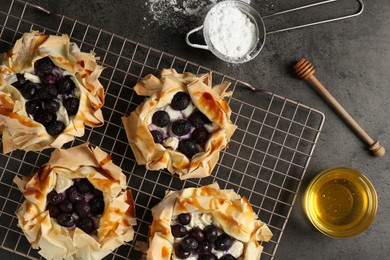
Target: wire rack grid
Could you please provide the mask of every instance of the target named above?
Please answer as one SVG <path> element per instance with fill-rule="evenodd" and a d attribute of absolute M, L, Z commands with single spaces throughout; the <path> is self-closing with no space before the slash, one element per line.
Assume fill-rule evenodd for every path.
<path fill-rule="evenodd" d="M 222 152 L 218 163 L 211 177 L 182 181 L 165 171 L 155 172 L 148 172 L 144 166 L 138 166 L 129 147 L 124 129 L 121 123 L 121 117 L 130 113 L 144 100 L 135 94 L 132 88 L 140 78 L 150 73 L 156 74 L 164 68 L 174 68 L 179 72 L 207 73 L 209 69 L 183 59 L 64 16 L 42 13 L 34 6 L 18 0 L 0 0 L 0 53 L 9 50 L 17 39 L 25 32 L 37 30 L 52 34 L 68 34 L 80 47 L 84 51 L 93 51 L 101 58 L 100 62 L 105 68 L 100 80 L 105 87 L 105 105 L 102 112 L 106 121 L 104 126 L 94 129 L 87 128 L 84 136 L 64 146 L 69 147 L 87 142 L 100 147 L 111 154 L 114 162 L 122 168 L 128 179 L 127 184 L 132 191 L 136 206 L 137 222 L 136 233 L 133 241 L 115 250 L 107 259 L 139 259 L 142 254 L 135 249 L 135 241 L 147 241 L 148 227 L 152 221 L 151 208 L 163 198 L 166 190 L 179 190 L 184 188 L 205 185 L 217 181 L 222 188 L 229 188 L 248 198 L 261 220 L 268 224 L 274 235 L 271 241 L 263 244 L 264 248 L 262 259 L 273 259 L 287 222 L 301 182 L 307 168 L 324 122 L 324 116 L 321 112 L 283 97 L 267 92 L 253 94 L 249 89 L 244 101 L 238 99 L 233 95 L 228 101 L 232 110 L 232 120 L 238 127 L 227 149 Z M 31 259 L 41 259 L 37 250 L 32 249 L 17 224 L 16 211 L 23 199 L 20 192 L 12 181 L 15 175 L 21 176 L 31 174 L 40 166 L 48 161 L 52 149 L 39 152 L 16 151 L 6 155 L 0 154 L 0 248 Z M 218 83 L 226 80 L 232 82 L 231 89 L 246 88 L 247 84 L 226 75 L 213 71 L 213 82 Z"/>

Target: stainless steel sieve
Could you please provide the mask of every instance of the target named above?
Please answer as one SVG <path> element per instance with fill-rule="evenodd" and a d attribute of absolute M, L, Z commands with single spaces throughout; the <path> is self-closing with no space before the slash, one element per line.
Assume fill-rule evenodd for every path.
<path fill-rule="evenodd" d="M 362 0 L 356 0 L 360 5 L 358 10 L 354 13 L 345 15 L 338 17 L 301 25 L 289 27 L 267 32 L 264 24 L 264 20 L 271 17 L 318 6 L 338 1 L 336 0 L 327 0 L 282 11 L 267 15 L 262 17 L 252 6 L 241 1 L 229 1 L 221 1 L 209 10 L 202 25 L 191 30 L 186 35 L 186 42 L 190 47 L 202 49 L 211 51 L 216 56 L 222 60 L 232 63 L 243 63 L 251 60 L 259 54 L 265 43 L 266 35 L 271 34 L 307 27 L 320 24 L 332 22 L 354 17 L 360 15 L 364 9 L 364 5 Z M 256 27 L 257 41 L 251 50 L 244 57 L 236 58 L 227 56 L 218 51 L 210 40 L 209 30 L 211 17 L 218 8 L 222 8 L 227 5 L 236 7 L 250 19 Z M 193 34 L 202 30 L 203 36 L 207 45 L 192 43 L 189 38 Z"/>

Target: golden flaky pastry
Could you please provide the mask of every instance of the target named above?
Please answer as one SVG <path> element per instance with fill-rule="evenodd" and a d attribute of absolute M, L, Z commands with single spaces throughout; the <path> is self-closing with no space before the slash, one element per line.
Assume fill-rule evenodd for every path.
<path fill-rule="evenodd" d="M 119 167 L 113 164 L 109 155 L 98 148 L 91 149 L 85 144 L 65 150 L 57 148 L 52 154 L 48 163 L 39 169 L 37 173 L 27 178 L 20 179 L 16 177 L 14 181 L 23 193 L 25 200 L 16 213 L 19 220 L 19 224 L 34 249 L 40 248 L 39 254 L 48 259 L 101 259 L 126 242 L 131 241 L 134 235 L 133 227 L 136 223 L 133 198 L 130 190 L 126 190 L 126 178 Z M 47 195 L 54 190 L 59 194 L 70 194 L 65 192 L 77 181 L 87 178 L 94 188 L 103 192 L 104 210 L 100 217 L 97 229 L 90 235 L 74 225 L 68 228 L 60 225 L 57 220 L 49 215 Z M 65 199 L 69 199 L 69 195 L 66 195 Z"/>
<path fill-rule="evenodd" d="M 93 127 L 101 126 L 104 122 L 102 113 L 100 109 L 104 102 L 104 90 L 98 79 L 103 69 L 96 62 L 95 53 L 82 53 L 75 43 L 71 43 L 67 35 L 58 36 L 48 35 L 35 31 L 24 34 L 22 38 L 17 40 L 13 48 L 0 56 L 0 134 L 2 132 L 3 152 L 7 153 L 17 149 L 38 151 L 48 147 L 59 148 L 65 143 L 73 140 L 75 135 L 79 137 L 83 135 L 85 125 Z M 23 88 L 22 86 L 16 87 L 21 81 L 24 85 L 26 80 L 35 84 L 42 89 L 43 83 L 50 82 L 54 87 L 58 78 L 70 78 L 74 85 L 69 93 L 62 94 L 68 90 L 58 90 L 58 95 L 54 94 L 56 101 L 61 101 L 55 116 L 57 120 L 63 123 L 59 126 L 51 127 L 51 135 L 47 125 L 41 122 L 47 118 L 40 119 L 26 112 L 26 104 L 29 99 L 44 103 L 36 95 L 34 90 Z M 46 58 L 51 60 L 51 64 L 55 65 L 54 71 L 38 71 L 35 66 L 38 60 L 41 61 Z M 77 100 L 74 115 L 69 114 L 62 104 L 67 97 L 73 97 Z M 43 77 L 50 73 L 56 77 L 46 77 L 44 82 Z M 22 81 L 18 78 L 21 75 Z"/>
<path fill-rule="evenodd" d="M 160 79 L 150 74 L 139 81 L 134 88 L 138 95 L 150 96 L 127 117 L 122 118 L 129 142 L 138 164 L 145 165 L 148 170 L 168 169 L 169 173 L 178 173 L 181 179 L 206 177 L 210 175 L 219 158 L 219 152 L 227 146 L 237 126 L 230 121 L 231 111 L 225 97 L 232 93 L 226 91 L 230 84 L 226 82 L 212 87 L 211 74 L 197 75 L 190 73 L 179 74 L 173 69 L 167 69 L 162 71 Z M 187 120 L 195 112 L 199 112 L 206 116 L 208 123 L 203 126 L 207 129 L 208 138 L 201 146 L 197 144 L 195 152 L 189 156 L 181 152 L 181 141 L 190 139 L 195 127 L 191 126 L 190 133 L 183 136 L 178 136 L 172 133 L 175 120 Z M 171 107 L 173 99 L 178 92 L 188 93 L 190 100 L 189 106 L 180 112 Z M 161 129 L 151 122 L 155 111 L 166 111 L 170 117 L 170 125 Z M 160 131 L 164 134 L 162 143 L 156 143 L 151 131 Z"/>
<path fill-rule="evenodd" d="M 208 239 L 207 234 L 208 227 L 212 225 L 218 228 L 220 237 L 224 233 L 233 238 L 234 241 L 230 248 L 223 252 L 216 250 L 218 242 L 218 239 L 214 241 L 215 247 L 210 251 L 219 258 L 226 254 L 230 254 L 238 259 L 245 259 L 252 260 L 259 259 L 263 248 L 258 241 L 269 241 L 272 236 L 272 234 L 268 227 L 261 221 L 257 219 L 257 215 L 253 212 L 252 208 L 248 201 L 245 197 L 242 198 L 232 190 L 221 190 L 216 182 L 210 185 L 197 188 L 187 188 L 180 191 L 172 191 L 168 192 L 163 200 L 152 209 L 153 221 L 150 228 L 149 247 L 147 254 L 147 259 L 177 259 L 176 253 L 177 247 L 184 247 L 185 239 L 176 237 L 172 233 L 171 226 L 181 223 L 179 215 L 189 213 L 191 217 L 191 221 L 184 226 L 188 231 L 196 227 L 201 228 L 205 235 L 205 239 Z M 196 250 L 188 257 L 197 257 L 197 251 Z"/>

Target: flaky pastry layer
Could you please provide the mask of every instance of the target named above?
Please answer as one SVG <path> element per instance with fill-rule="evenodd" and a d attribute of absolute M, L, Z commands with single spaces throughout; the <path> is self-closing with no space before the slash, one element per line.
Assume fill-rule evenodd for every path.
<path fill-rule="evenodd" d="M 220 151 L 227 146 L 237 126 L 230 121 L 231 111 L 225 97 L 232 93 L 226 91 L 230 84 L 227 81 L 213 87 L 211 83 L 211 74 L 197 75 L 190 73 L 179 74 L 173 69 L 167 69 L 162 71 L 160 79 L 150 74 L 139 81 L 134 88 L 138 95 L 151 96 L 141 104 L 127 117 L 123 117 L 122 121 L 124 125 L 129 142 L 138 164 L 145 165 L 148 170 L 155 170 L 168 169 L 169 172 L 178 174 L 181 179 L 194 178 L 202 178 L 210 175 L 218 160 Z M 205 145 L 204 151 L 198 153 L 190 159 L 180 152 L 172 149 L 167 149 L 161 144 L 156 144 L 148 128 L 150 124 L 154 112 L 163 108 L 169 105 L 174 95 L 179 91 L 187 92 L 196 108 L 206 115 L 217 130 L 213 132 Z"/>
<path fill-rule="evenodd" d="M 252 260 L 259 259 L 263 248 L 258 241 L 268 242 L 272 238 L 272 233 L 265 223 L 258 219 L 247 199 L 240 196 L 232 190 L 221 190 L 216 182 L 212 184 L 197 188 L 187 188 L 180 191 L 169 191 L 161 202 L 152 209 L 153 221 L 150 228 L 149 243 L 149 248 L 147 252 L 147 258 L 152 260 L 156 259 L 171 259 L 173 251 L 174 238 L 171 232 L 171 221 L 177 219 L 177 216 L 182 213 L 207 213 L 212 215 L 213 223 L 223 229 L 224 232 L 244 244 L 243 260 Z"/>
<path fill-rule="evenodd" d="M 104 103 L 104 91 L 102 86 L 98 79 L 103 69 L 103 68 L 96 63 L 96 58 L 93 52 L 89 53 L 81 52 L 76 44 L 70 42 L 70 38 L 66 35 L 59 36 L 47 35 L 36 31 L 32 31 L 23 35 L 9 52 L 5 53 L 0 56 L 0 133 L 2 133 L 3 151 L 5 153 L 18 149 L 29 151 L 39 151 L 48 147 L 60 148 L 63 144 L 73 140 L 75 136 L 79 137 L 84 135 L 84 129 L 85 125 L 93 127 L 101 126 L 104 122 L 102 112 L 100 110 Z M 65 71 L 72 77 L 80 96 L 79 110 L 66 126 L 65 130 L 59 136 L 52 136 L 48 134 L 44 126 L 30 118 L 26 112 L 25 106 L 26 102 L 19 90 L 12 85 L 16 80 L 16 74 L 30 73 L 34 71 L 34 62 L 45 57 L 50 57 L 54 64 Z"/>
<path fill-rule="evenodd" d="M 132 195 L 130 190 L 126 190 L 126 178 L 119 167 L 113 164 L 109 155 L 97 147 L 92 149 L 86 144 L 65 150 L 57 148 L 52 154 L 48 163 L 41 167 L 37 173 L 22 179 L 15 177 L 14 181 L 23 193 L 25 200 L 17 211 L 18 223 L 33 248 L 40 249 L 39 254 L 48 259 L 101 259 L 126 242 L 131 241 L 134 236 L 133 226 L 136 225 L 136 219 Z M 45 210 L 47 202 L 47 194 L 54 190 L 59 193 L 64 191 L 73 184 L 73 179 L 87 178 L 95 188 L 103 192 L 105 207 L 104 212 L 100 220 L 97 236 L 91 236 L 77 227 L 68 229 L 58 224 L 54 218 L 50 218 L 49 211 Z"/>

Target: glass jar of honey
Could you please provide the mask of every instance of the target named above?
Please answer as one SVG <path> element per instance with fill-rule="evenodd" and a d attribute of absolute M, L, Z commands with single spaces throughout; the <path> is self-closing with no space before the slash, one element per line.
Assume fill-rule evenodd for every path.
<path fill-rule="evenodd" d="M 362 232 L 370 226 L 377 212 L 378 201 L 376 192 L 371 182 L 362 174 L 356 170 L 343 167 L 339 167 L 326 170 L 317 175 L 309 184 L 304 194 L 303 201 L 304 210 L 307 216 L 314 226 L 321 232 L 331 237 L 338 238 L 344 238 L 354 236 Z"/>

